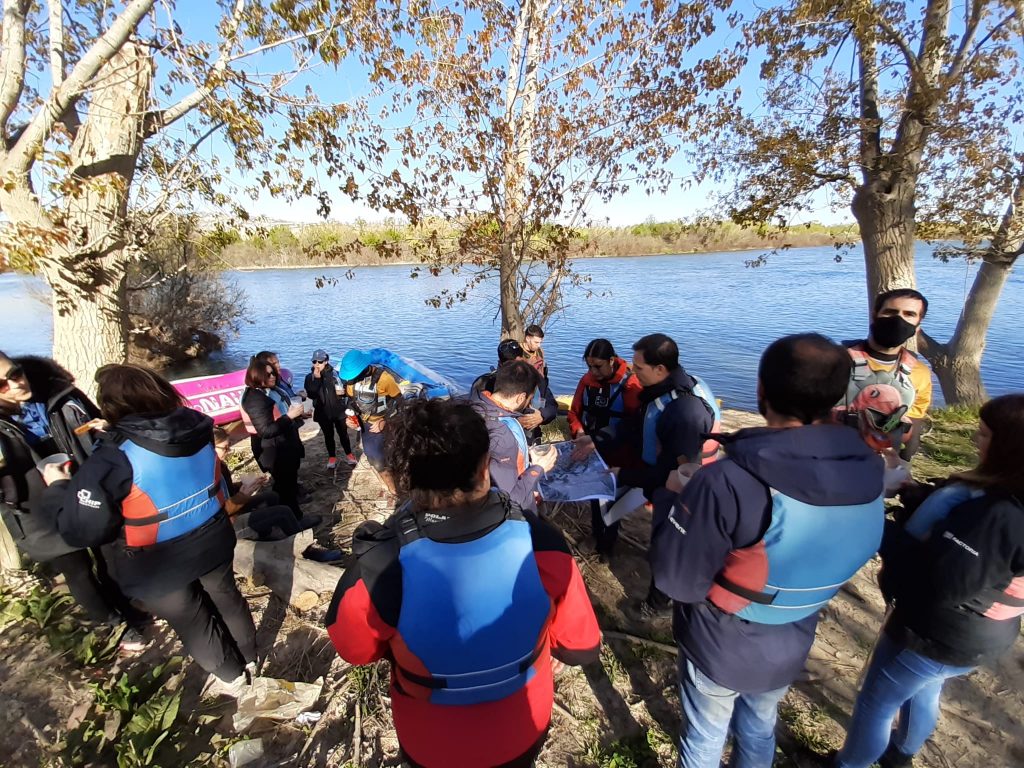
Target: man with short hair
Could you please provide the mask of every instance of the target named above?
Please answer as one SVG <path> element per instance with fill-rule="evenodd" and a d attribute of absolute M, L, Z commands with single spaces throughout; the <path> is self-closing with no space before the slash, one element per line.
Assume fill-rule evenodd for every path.
<path fill-rule="evenodd" d="M 471 394 L 471 403 L 485 419 L 490 437 L 490 474 L 493 485 L 506 493 L 525 510 L 536 511 L 535 489 L 544 472 L 553 468 L 558 453 L 549 451 L 535 463 L 531 463 L 527 436 L 520 422 L 521 412 L 530 401 L 540 381 L 537 371 L 523 360 L 513 360 L 496 369 L 491 390 L 482 389 Z"/>
<path fill-rule="evenodd" d="M 919 449 L 923 422 L 931 404 L 933 387 L 930 368 L 905 346 L 917 335 L 928 308 L 928 302 L 924 295 L 913 289 L 905 288 L 892 290 L 879 294 L 875 299 L 868 339 L 845 342 L 854 364 L 847 391 L 839 404 L 848 408 L 863 389 L 873 384 L 886 384 L 894 386 L 900 393 L 903 404 L 908 407 L 907 415 L 913 424 L 899 456 L 908 462 Z"/>
<path fill-rule="evenodd" d="M 655 516 L 663 520 L 652 535 L 651 563 L 656 586 L 674 600 L 674 634 L 680 650 L 680 688 L 683 713 L 679 765 L 685 768 L 717 768 L 728 731 L 734 732 L 733 763 L 748 768 L 770 768 L 774 757 L 777 705 L 803 668 L 814 639 L 820 609 L 877 550 L 884 524 L 883 461 L 852 428 L 831 422 L 831 409 L 847 388 L 852 361 L 844 348 L 817 334 L 800 334 L 776 340 L 762 355 L 758 375 L 758 406 L 768 426 L 744 429 L 724 440 L 725 458 L 696 470 L 679 495 L 662 489 L 655 498 Z"/>
<path fill-rule="evenodd" d="M 711 450 L 711 441 L 706 441 L 706 436 L 714 431 L 715 417 L 714 407 L 699 394 L 700 383 L 679 364 L 678 345 L 664 333 L 646 335 L 634 344 L 633 373 L 643 387 L 639 395 L 641 412 L 639 420 L 642 427 L 642 464 L 638 467 L 622 467 L 617 473 L 619 484 L 642 488 L 647 499 L 652 499 L 655 490 L 664 486 L 670 474 L 682 463 L 701 463 L 706 450 Z M 624 429 L 604 431 L 577 439 L 577 455 L 585 454 L 597 446 L 604 456 L 618 444 L 635 438 Z M 713 447 L 717 452 L 717 443 Z"/>
<path fill-rule="evenodd" d="M 525 407 L 519 420 L 527 436 L 528 445 L 537 445 L 542 439 L 541 426 L 554 421 L 558 414 L 558 403 L 548 384 L 546 379 L 541 378 L 531 400 Z M 497 349 L 498 367 L 516 360 L 525 360 L 526 354 L 522 345 L 514 339 L 505 339 L 499 343 Z M 482 390 L 492 391 L 496 368 L 478 377 L 471 386 L 471 392 L 476 393 Z"/>
<path fill-rule="evenodd" d="M 545 335 L 543 329 L 538 324 L 530 324 L 525 330 L 522 345 L 525 355 L 526 361 L 534 367 L 546 382 L 548 379 L 548 369 L 542 348 L 543 339 Z"/>

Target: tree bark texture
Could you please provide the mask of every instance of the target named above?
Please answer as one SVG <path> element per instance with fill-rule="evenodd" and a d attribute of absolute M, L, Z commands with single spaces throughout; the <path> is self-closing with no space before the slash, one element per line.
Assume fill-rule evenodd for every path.
<path fill-rule="evenodd" d="M 862 185 L 855 192 L 851 208 L 860 228 L 865 258 L 868 302 L 868 312 L 877 294 L 895 288 L 914 287 L 916 283 L 914 264 L 915 232 L 916 234 L 914 181 L 904 181 L 896 184 L 890 189 L 883 188 L 877 181 Z"/>
<path fill-rule="evenodd" d="M 69 196 L 63 224 L 68 232 L 67 243 L 54 247 L 44 263 L 44 272 L 53 290 L 54 326 L 54 357 L 74 374 L 83 388 L 92 393 L 94 370 L 103 365 L 127 360 L 129 337 L 126 294 L 126 268 L 131 256 L 131 236 L 127 207 L 136 165 L 143 145 L 143 121 L 152 86 L 153 63 L 143 48 L 129 41 L 101 70 L 96 88 L 92 89 L 88 116 L 75 137 L 70 153 L 77 187 Z"/>

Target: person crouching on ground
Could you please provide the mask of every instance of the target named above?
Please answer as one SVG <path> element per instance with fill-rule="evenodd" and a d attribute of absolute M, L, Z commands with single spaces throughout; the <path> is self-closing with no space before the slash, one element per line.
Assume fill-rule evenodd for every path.
<path fill-rule="evenodd" d="M 227 489 L 213 445 L 213 422 L 208 416 L 183 406 L 180 396 L 166 379 L 143 367 L 132 365 L 107 365 L 97 371 L 98 403 L 107 425 L 94 452 L 73 478 L 53 484 L 63 490 L 63 505 L 56 516 L 61 534 L 70 545 L 82 547 L 101 547 L 113 577 L 128 596 L 140 600 L 148 611 L 165 620 L 174 629 L 186 650 L 203 669 L 224 681 L 239 681 L 256 656 L 255 628 L 246 602 L 236 587 L 232 565 L 236 537 L 225 510 Z"/>
<path fill-rule="evenodd" d="M 325 621 L 340 656 L 354 664 L 368 664 L 385 657 L 391 659 L 391 698 L 395 729 L 405 758 L 411 766 L 466 768 L 530 766 L 542 747 L 553 705 L 553 672 L 563 664 L 581 665 L 598 659 L 601 637 L 582 577 L 560 533 L 530 513 L 525 513 L 505 494 L 492 489 L 488 469 L 488 432 L 483 418 L 465 402 L 413 401 L 391 422 L 387 446 L 388 463 L 399 489 L 411 498 L 385 524 L 363 523 L 352 539 L 357 559 L 341 580 Z"/>

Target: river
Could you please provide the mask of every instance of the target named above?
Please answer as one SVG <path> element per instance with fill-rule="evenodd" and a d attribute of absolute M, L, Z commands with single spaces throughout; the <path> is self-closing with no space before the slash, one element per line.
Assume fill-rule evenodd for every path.
<path fill-rule="evenodd" d="M 751 269 L 744 264 L 758 252 L 592 259 L 576 262 L 578 270 L 591 276 L 590 284 L 569 290 L 564 311 L 548 323 L 544 345 L 554 392 L 571 393 L 584 370 L 580 357 L 589 339 L 608 337 L 621 355 L 629 358 L 631 343 L 644 334 L 664 331 L 679 341 L 683 366 L 705 378 L 727 407 L 751 409 L 755 406 L 756 366 L 763 348 L 779 335 L 816 330 L 839 340 L 865 336 L 864 263 L 858 251 L 836 264 L 831 247 L 795 249 L 772 257 L 767 266 Z M 323 346 L 335 361 L 348 349 L 385 346 L 466 384 L 494 363 L 498 332 L 493 283 L 451 309 L 434 309 L 424 302 L 443 288 L 459 288 L 460 276 L 410 279 L 408 266 L 356 267 L 354 279 L 346 279 L 344 268 L 277 269 L 226 273 L 239 300 L 247 302 L 249 320 L 221 354 L 177 372 L 181 376 L 243 368 L 249 356 L 263 348 L 278 351 L 285 365 L 300 375 L 306 371 L 312 350 Z M 0 348 L 9 354 L 48 353 L 52 342 L 52 326 L 45 285 L 37 278 L 0 274 Z M 1018 334 L 1024 323 L 1024 275 L 1019 271 L 1010 278 L 994 318 L 983 363 L 983 378 L 991 395 L 1024 389 L 1024 357 Z M 919 287 L 931 301 L 924 327 L 938 339 L 949 338 L 976 267 L 935 261 L 921 245 L 917 265 Z M 336 276 L 339 284 L 318 289 L 313 280 L 320 275 Z"/>

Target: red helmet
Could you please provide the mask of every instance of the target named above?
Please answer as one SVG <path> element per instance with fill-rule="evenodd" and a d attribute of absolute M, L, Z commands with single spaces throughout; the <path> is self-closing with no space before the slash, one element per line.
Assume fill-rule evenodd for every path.
<path fill-rule="evenodd" d="M 908 408 L 902 401 L 898 390 L 889 384 L 873 384 L 864 388 L 851 403 L 849 410 L 857 414 L 859 431 L 869 446 L 875 450 L 880 451 L 893 447 L 899 447 L 910 422 L 906 415 Z"/>

